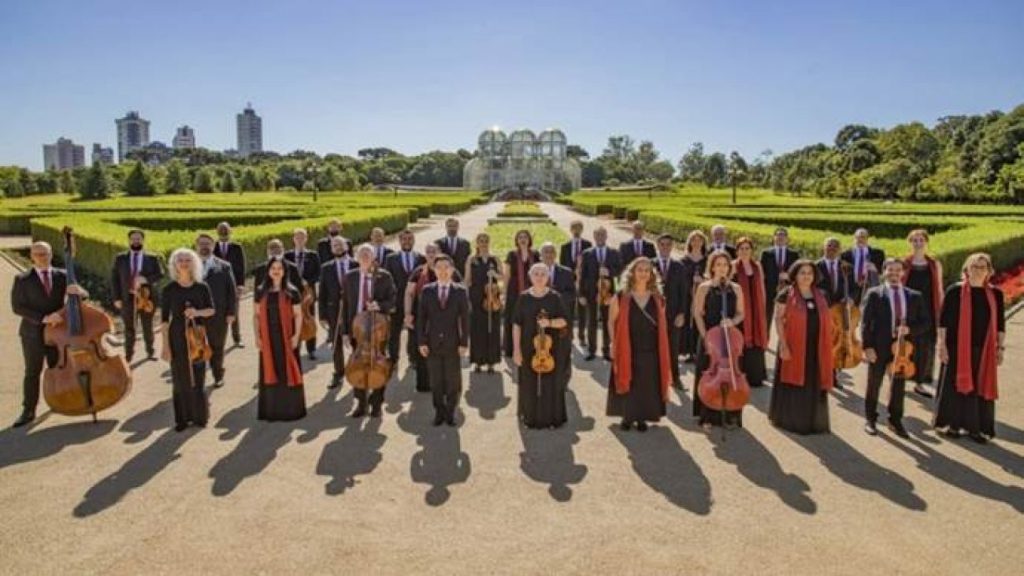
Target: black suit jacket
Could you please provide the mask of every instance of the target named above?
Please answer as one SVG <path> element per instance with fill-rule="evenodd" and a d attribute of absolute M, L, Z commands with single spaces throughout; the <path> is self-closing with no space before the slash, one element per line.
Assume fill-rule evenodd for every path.
<path fill-rule="evenodd" d="M 288 282 L 301 294 L 304 286 L 304 281 L 295 265 L 287 260 L 284 260 Z M 267 267 L 267 263 L 265 262 L 258 266 L 253 270 L 254 278 L 254 286 L 258 289 L 263 283 L 265 279 Z"/>
<path fill-rule="evenodd" d="M 228 241 L 226 252 L 221 249 L 222 241 L 217 241 L 214 246 L 213 255 L 222 260 L 226 261 L 230 264 L 236 285 L 240 287 L 245 285 L 246 265 L 244 251 L 241 245 L 235 242 Z"/>
<path fill-rule="evenodd" d="M 319 260 L 322 264 L 334 259 L 333 252 L 331 248 L 331 236 L 325 236 L 317 242 L 316 250 Z M 351 245 L 350 240 L 342 236 L 342 237 L 347 247 L 347 251 L 351 254 Z"/>
<path fill-rule="evenodd" d="M 584 252 L 581 262 L 581 272 L 579 280 L 580 289 L 579 295 L 587 298 L 589 305 L 593 300 L 597 293 L 600 265 L 597 256 L 598 247 L 595 246 Z M 609 269 L 610 278 L 614 281 L 621 274 L 623 267 L 621 256 L 618 250 L 605 246 L 605 267 Z"/>
<path fill-rule="evenodd" d="M 457 353 L 459 347 L 467 347 L 469 334 L 468 320 L 469 302 L 467 289 L 461 284 L 450 283 L 445 307 L 441 307 L 438 284 L 434 282 L 424 286 L 419 298 L 416 319 L 417 342 L 424 343 L 428 346 L 430 354 L 446 354 Z"/>
<path fill-rule="evenodd" d="M 394 252 L 394 250 L 388 247 L 383 245 L 379 248 L 380 252 L 379 251 L 380 256 L 378 259 L 378 247 L 374 246 L 371 243 L 371 248 L 373 248 L 376 261 L 378 265 L 383 266 L 387 260 L 388 256 Z"/>
<path fill-rule="evenodd" d="M 682 263 L 676 259 L 668 258 L 667 273 L 662 274 L 660 256 L 654 259 L 655 272 L 661 278 L 663 293 L 665 297 L 667 319 L 669 323 L 673 322 L 676 315 L 683 313 L 689 316 L 688 304 L 689 300 L 689 284 L 686 280 L 686 270 Z"/>
<path fill-rule="evenodd" d="M 737 256 L 737 251 L 734 245 L 726 243 L 723 249 L 730 255 L 730 258 L 735 259 Z M 709 241 L 707 246 L 706 253 L 709 254 L 714 251 L 713 244 Z"/>
<path fill-rule="evenodd" d="M 841 260 L 848 263 L 850 267 L 850 293 L 856 303 L 861 303 L 864 294 L 865 288 L 871 286 L 862 286 L 857 283 L 855 265 L 854 250 L 851 248 L 843 252 L 840 256 Z M 885 254 L 883 250 L 868 246 L 868 261 L 874 265 L 877 271 L 875 277 L 881 283 L 881 274 L 883 265 L 885 258 Z"/>
<path fill-rule="evenodd" d="M 346 277 L 342 292 L 344 304 L 343 313 L 344 334 L 351 335 L 352 320 L 357 315 L 360 292 L 360 284 L 361 274 L 358 267 L 349 272 Z M 378 269 L 375 275 L 375 280 L 372 284 L 372 296 L 371 301 L 377 302 L 381 313 L 390 314 L 395 312 L 397 294 L 392 277 L 387 271 Z"/>
<path fill-rule="evenodd" d="M 299 272 L 302 279 L 305 283 L 314 286 L 319 282 L 321 265 L 320 260 L 316 252 L 307 249 L 304 252 L 302 269 Z M 290 250 L 284 254 L 284 259 L 297 266 L 297 257 L 294 250 Z"/>
<path fill-rule="evenodd" d="M 130 299 L 133 288 L 131 273 L 131 263 L 129 259 L 130 250 L 116 255 L 111 274 L 111 299 L 124 301 Z M 163 278 L 163 272 L 157 256 L 143 253 L 142 268 L 139 274 L 145 278 L 150 285 L 153 302 L 159 302 L 159 297 L 156 291 L 156 283 Z"/>
<path fill-rule="evenodd" d="M 47 315 L 63 309 L 67 285 L 67 276 L 65 270 L 57 268 L 51 268 L 51 292 L 47 295 L 42 282 L 34 268 L 28 270 L 16 276 L 13 285 L 11 295 L 12 312 L 21 317 L 19 332 L 20 337 L 36 340 L 41 345 L 45 326 L 42 322 Z"/>
<path fill-rule="evenodd" d="M 895 341 L 892 323 L 892 308 L 884 284 L 868 290 L 865 294 L 862 309 L 861 335 L 864 349 L 874 349 L 880 362 L 886 363 L 892 359 L 892 345 Z M 930 326 L 930 312 L 927 310 L 920 292 L 904 287 L 906 294 L 906 320 L 910 333 L 910 339 L 913 343 Z"/>
<path fill-rule="evenodd" d="M 224 321 L 227 316 L 237 316 L 237 298 L 236 283 L 231 265 L 227 262 L 211 255 L 208 272 L 204 276 L 203 281 L 209 287 L 213 300 L 215 312 L 213 319 Z"/>
<path fill-rule="evenodd" d="M 554 273 L 554 281 L 551 286 L 551 289 L 557 292 L 561 299 L 566 312 L 566 319 L 571 323 L 573 319 L 574 305 L 576 298 L 575 276 L 571 268 L 557 264 L 556 263 Z"/>
<path fill-rule="evenodd" d="M 348 259 L 348 268 L 345 269 L 341 279 L 339 279 L 337 266 L 338 258 L 325 262 L 321 267 L 318 296 L 318 310 L 320 318 L 328 320 L 332 326 L 337 322 L 339 311 L 342 305 L 344 279 L 350 271 L 358 268 L 358 264 L 352 259 Z"/>
<path fill-rule="evenodd" d="M 560 249 L 559 262 L 561 265 L 569 268 L 575 273 L 576 272 L 577 262 L 574 262 L 572 258 L 572 239 L 562 245 Z M 590 248 L 593 244 L 588 240 L 580 238 L 581 246 L 578 257 L 581 258 L 584 251 Z"/>
<path fill-rule="evenodd" d="M 773 246 L 763 250 L 760 257 L 760 261 L 764 275 L 765 293 L 769 301 L 773 302 L 773 296 L 777 293 L 780 273 L 787 272 L 789 268 L 800 256 L 799 252 L 792 249 L 787 246 L 784 250 L 784 260 L 783 267 L 779 268 L 776 258 L 776 248 Z"/>
<path fill-rule="evenodd" d="M 449 249 L 448 240 L 449 237 L 447 235 L 435 240 L 435 243 L 443 253 L 451 257 L 454 262 L 457 271 L 464 272 L 466 262 L 471 254 L 471 246 L 469 241 L 460 237 L 456 237 L 456 247 L 454 252 Z"/>
<path fill-rule="evenodd" d="M 642 248 L 640 253 L 636 253 L 634 246 L 634 238 L 630 240 L 620 243 L 619 250 L 621 257 L 623 267 L 627 266 L 635 259 L 641 256 L 645 256 L 649 258 L 654 258 L 658 255 L 654 244 L 646 240 L 641 240 L 642 244 Z"/>
<path fill-rule="evenodd" d="M 426 262 L 425 257 L 417 252 L 410 251 L 413 264 L 408 273 L 406 272 L 403 261 L 403 251 L 393 251 L 386 259 L 383 268 L 390 273 L 395 284 L 397 294 L 399 295 L 396 304 L 396 311 L 404 316 L 404 296 L 409 278 L 413 271 Z"/>
<path fill-rule="evenodd" d="M 840 259 L 836 258 L 836 282 L 834 287 L 833 284 L 830 271 L 826 260 L 824 258 L 817 260 L 816 265 L 818 272 L 818 286 L 825 294 L 830 306 L 842 301 L 846 296 L 850 280 L 850 268 L 848 264 Z M 850 297 L 853 298 L 853 293 L 849 292 Z"/>

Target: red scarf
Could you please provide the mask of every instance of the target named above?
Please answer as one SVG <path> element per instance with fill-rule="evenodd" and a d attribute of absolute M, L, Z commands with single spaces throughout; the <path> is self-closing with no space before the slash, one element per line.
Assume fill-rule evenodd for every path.
<path fill-rule="evenodd" d="M 790 352 L 790 360 L 781 360 L 781 382 L 793 386 L 805 386 L 805 373 L 807 344 L 806 338 L 808 307 L 798 288 L 792 287 L 786 302 L 784 338 Z M 832 390 L 834 383 L 834 365 L 831 351 L 832 339 L 832 330 L 831 317 L 826 299 L 820 290 L 814 289 L 814 300 L 819 322 L 818 341 L 818 355 L 819 387 L 823 390 Z"/>
<path fill-rule="evenodd" d="M 630 390 L 632 378 L 632 362 L 631 343 L 629 331 L 630 309 L 630 301 L 632 297 L 624 291 L 619 297 L 619 309 L 615 329 L 615 337 L 616 347 L 614 360 L 615 386 L 617 394 L 627 394 Z M 652 293 L 657 309 L 658 333 L 658 350 L 660 374 L 660 387 L 662 399 L 667 402 L 669 398 L 669 387 L 672 380 L 670 365 L 670 354 L 664 301 L 662 297 Z"/>
<path fill-rule="evenodd" d="M 928 267 L 931 278 L 931 286 L 933 310 L 933 321 L 937 326 L 941 313 L 943 293 L 942 286 L 942 279 L 939 274 L 939 268 L 936 260 L 926 254 L 924 257 Z M 904 271 L 902 283 L 906 287 L 913 265 L 913 254 L 904 258 Z"/>
<path fill-rule="evenodd" d="M 965 273 L 961 288 L 959 311 L 958 339 L 956 386 L 958 393 L 969 394 L 976 389 L 979 396 L 990 401 L 998 399 L 996 350 L 997 342 L 997 309 L 994 290 L 989 284 L 984 287 L 989 309 L 989 323 L 981 353 L 980 365 L 975 379 L 972 363 L 972 310 L 971 286 Z"/>
<path fill-rule="evenodd" d="M 291 339 L 294 333 L 294 317 L 291 300 L 283 289 L 279 294 L 278 299 L 279 315 L 283 331 L 282 336 L 285 348 L 285 360 L 289 386 L 299 386 L 303 384 L 303 379 L 301 369 L 293 351 L 290 346 Z M 264 294 L 258 305 L 260 317 L 259 324 L 261 342 L 263 345 L 260 353 L 264 379 L 262 384 L 269 385 L 275 385 L 279 383 L 279 376 L 275 370 L 271 345 L 270 329 L 268 315 L 268 301 L 270 293 Z"/>
<path fill-rule="evenodd" d="M 746 273 L 743 262 L 738 259 L 733 262 L 736 272 L 737 279 L 742 291 L 745 305 L 745 320 L 742 322 L 745 348 L 757 347 L 762 349 L 766 347 L 767 341 L 767 324 L 765 316 L 766 300 L 762 268 L 758 262 L 750 261 L 754 272 L 752 280 Z"/>

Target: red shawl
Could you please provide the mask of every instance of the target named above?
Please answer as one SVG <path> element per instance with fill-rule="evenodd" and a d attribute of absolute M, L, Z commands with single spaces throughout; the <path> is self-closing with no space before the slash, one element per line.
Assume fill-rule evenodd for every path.
<path fill-rule="evenodd" d="M 614 360 L 615 386 L 617 394 L 627 394 L 630 390 L 632 378 L 632 358 L 629 328 L 631 295 L 623 291 L 619 299 L 619 311 L 616 322 L 615 330 L 615 339 L 616 347 Z M 669 389 L 672 379 L 670 364 L 670 356 L 664 299 L 656 294 L 652 294 L 657 307 L 658 335 L 658 350 L 660 374 L 660 386 L 662 399 L 667 402 L 669 397 Z"/>
<path fill-rule="evenodd" d="M 980 363 L 976 379 L 972 367 L 972 310 L 971 286 L 965 273 L 961 287 L 956 354 L 957 358 L 956 389 L 960 394 L 969 394 L 976 389 L 981 397 L 990 401 L 998 399 L 997 382 L 997 361 L 996 357 L 997 337 L 997 308 L 994 289 L 989 284 L 984 287 L 990 314 L 988 327 L 982 348 Z"/>
<path fill-rule="evenodd" d="M 785 316 L 784 339 L 790 351 L 790 360 L 781 360 L 781 382 L 793 386 L 805 386 L 807 316 L 809 311 L 806 303 L 799 290 L 793 287 L 787 299 L 784 312 Z M 832 390 L 834 383 L 834 365 L 831 351 L 832 341 L 832 330 L 831 317 L 827 302 L 822 292 L 814 289 L 814 300 L 819 322 L 818 341 L 818 357 L 819 387 L 823 390 Z"/>
<path fill-rule="evenodd" d="M 942 285 L 942 279 L 939 274 L 938 262 L 932 257 L 924 255 L 928 267 L 931 278 L 932 305 L 933 303 L 932 317 L 935 324 L 938 324 L 941 313 L 943 294 Z M 904 271 L 902 283 L 906 287 L 913 265 L 913 254 L 904 258 Z"/>
<path fill-rule="evenodd" d="M 286 292 L 282 290 L 278 298 L 279 315 L 283 331 L 282 336 L 285 347 L 285 360 L 289 386 L 299 386 L 303 384 L 303 379 L 301 369 L 293 351 L 290 346 L 291 339 L 294 333 L 294 316 L 291 301 Z M 268 317 L 268 305 L 269 293 L 263 295 L 258 305 L 259 315 L 259 327 L 262 346 L 260 353 L 263 370 L 263 385 L 275 385 L 279 383 L 279 376 L 275 370 L 271 345 L 270 327 Z"/>
<path fill-rule="evenodd" d="M 745 348 L 757 347 L 764 349 L 767 344 L 767 323 L 765 315 L 766 305 L 766 298 L 763 272 L 759 262 L 749 261 L 754 271 L 753 278 L 747 275 L 742 261 L 738 259 L 733 262 L 738 282 L 743 294 L 745 309 L 745 320 L 742 322 Z"/>

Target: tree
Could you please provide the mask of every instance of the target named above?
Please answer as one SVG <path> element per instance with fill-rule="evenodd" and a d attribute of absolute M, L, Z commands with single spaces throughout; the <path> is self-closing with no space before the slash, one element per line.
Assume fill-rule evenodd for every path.
<path fill-rule="evenodd" d="M 181 160 L 175 159 L 168 163 L 167 168 L 167 173 L 165 181 L 165 193 L 170 194 L 183 194 L 189 189 L 187 173 Z"/>
<path fill-rule="evenodd" d="M 855 143 L 864 139 L 873 138 L 878 131 L 859 124 L 851 124 L 843 127 L 837 134 L 835 138 L 835 147 L 840 150 L 845 150 Z"/>
<path fill-rule="evenodd" d="M 723 185 L 726 181 L 728 169 L 728 163 L 724 154 L 720 152 L 716 152 L 707 157 L 704 163 L 702 174 L 702 180 L 704 184 L 710 187 L 715 187 Z"/>
<path fill-rule="evenodd" d="M 580 161 L 585 160 L 590 158 L 589 153 L 585 149 L 578 145 L 573 144 L 569 144 L 566 148 L 566 157 Z"/>
<path fill-rule="evenodd" d="M 234 192 L 238 190 L 238 187 L 232 170 L 225 170 L 220 181 L 220 190 L 224 192 Z"/>
<path fill-rule="evenodd" d="M 108 198 L 111 194 L 111 188 L 106 171 L 103 164 L 95 161 L 86 176 L 81 191 L 81 198 L 85 200 L 95 200 Z"/>
<path fill-rule="evenodd" d="M 673 177 L 675 170 L 671 163 L 667 159 L 653 163 L 647 170 L 648 176 L 653 180 L 661 182 L 667 182 Z"/>
<path fill-rule="evenodd" d="M 196 171 L 194 179 L 193 190 L 198 193 L 210 193 L 216 191 L 216 186 L 213 173 L 211 169 L 207 167 L 202 167 Z"/>
<path fill-rule="evenodd" d="M 694 182 L 702 181 L 705 163 L 704 149 L 702 142 L 694 142 L 682 157 L 679 162 L 679 176 L 682 180 Z"/>
<path fill-rule="evenodd" d="M 239 186 L 240 191 L 256 191 L 260 189 L 260 184 L 256 169 L 251 167 L 246 167 L 243 171 L 240 179 Z"/>
<path fill-rule="evenodd" d="M 143 166 L 142 161 L 136 161 L 131 171 L 125 181 L 124 189 L 127 196 L 151 196 L 156 193 L 149 176 Z"/>
<path fill-rule="evenodd" d="M 400 156 L 397 152 L 389 148 L 383 147 L 372 147 L 370 148 L 365 148 L 358 150 L 357 154 L 359 158 L 365 160 L 382 160 L 382 159 L 394 156 Z"/>
<path fill-rule="evenodd" d="M 732 151 L 729 156 L 728 171 L 730 184 L 732 188 L 732 203 L 736 205 L 737 199 L 737 187 L 743 180 L 746 176 L 748 168 L 746 161 L 737 151 Z"/>
<path fill-rule="evenodd" d="M 31 172 L 25 168 L 20 168 L 18 179 L 22 192 L 22 194 L 26 196 L 33 195 L 38 193 L 38 188 L 35 180 Z"/>
<path fill-rule="evenodd" d="M 70 170 L 64 170 L 60 172 L 59 185 L 59 191 L 64 194 L 75 194 L 77 190 L 77 183 Z"/>

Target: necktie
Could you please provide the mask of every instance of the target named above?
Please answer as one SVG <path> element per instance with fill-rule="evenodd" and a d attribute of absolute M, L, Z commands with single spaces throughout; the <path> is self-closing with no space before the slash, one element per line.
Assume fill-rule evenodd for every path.
<path fill-rule="evenodd" d="M 49 270 L 42 270 L 41 272 L 43 281 L 43 285 L 47 296 L 51 295 L 52 287 L 50 278 L 50 274 Z"/>
<path fill-rule="evenodd" d="M 304 273 L 303 260 L 304 254 L 300 251 L 296 253 L 296 265 L 300 273 L 300 274 Z"/>
<path fill-rule="evenodd" d="M 603 265 L 605 261 L 604 246 L 598 248 L 598 258 L 599 262 L 603 267 Z"/>
<path fill-rule="evenodd" d="M 338 280 L 339 286 L 341 286 L 343 282 L 344 272 L 343 261 L 339 258 L 336 263 L 336 272 Z"/>
<path fill-rule="evenodd" d="M 574 263 L 576 262 L 579 254 L 579 240 L 574 238 L 572 246 L 572 259 Z"/>
<path fill-rule="evenodd" d="M 838 292 L 838 278 L 836 268 L 836 261 L 829 261 L 829 266 L 833 292 Z"/>
<path fill-rule="evenodd" d="M 133 282 L 138 273 L 137 254 L 133 253 L 130 258 L 131 266 L 130 265 L 131 273 L 131 277 Z"/>
<path fill-rule="evenodd" d="M 554 286 L 555 280 L 555 269 L 552 265 L 552 267 L 549 267 L 549 286 Z"/>
<path fill-rule="evenodd" d="M 403 254 L 404 267 L 406 274 L 410 273 L 411 269 L 411 255 L 408 251 L 404 251 Z"/>
<path fill-rule="evenodd" d="M 859 248 L 857 254 L 858 252 L 857 273 L 857 279 L 859 283 L 863 282 L 865 274 L 864 275 L 865 263 L 864 252 L 862 248 Z"/>
<path fill-rule="evenodd" d="M 226 257 L 228 252 L 227 247 L 227 242 L 221 242 L 221 255 L 222 257 Z"/>
<path fill-rule="evenodd" d="M 667 272 L 667 264 L 665 258 L 660 258 L 661 269 L 663 280 L 666 276 Z"/>
<path fill-rule="evenodd" d="M 440 288 L 440 300 L 441 308 L 446 308 L 448 295 L 448 289 L 447 285 L 442 285 Z"/>
<path fill-rule="evenodd" d="M 361 310 L 365 311 L 369 303 L 368 298 L 369 300 L 370 288 L 369 290 L 370 280 L 369 275 L 364 275 L 363 280 L 361 294 Z"/>
<path fill-rule="evenodd" d="M 634 243 L 634 250 L 635 256 L 641 256 L 642 254 L 642 242 L 639 240 L 635 240 Z"/>
<path fill-rule="evenodd" d="M 383 246 L 378 246 L 377 249 L 377 258 L 378 263 L 383 263 Z"/>
<path fill-rule="evenodd" d="M 449 253 L 453 256 L 455 251 L 454 244 L 454 238 L 449 236 L 448 241 Z"/>
<path fill-rule="evenodd" d="M 776 258 L 777 268 L 781 271 L 784 265 L 782 248 L 777 246 L 776 251 Z"/>
<path fill-rule="evenodd" d="M 894 289 L 895 290 L 891 290 L 891 296 L 893 299 L 894 308 L 895 312 L 894 323 L 897 326 L 901 325 L 904 319 L 902 297 L 902 292 Z"/>

